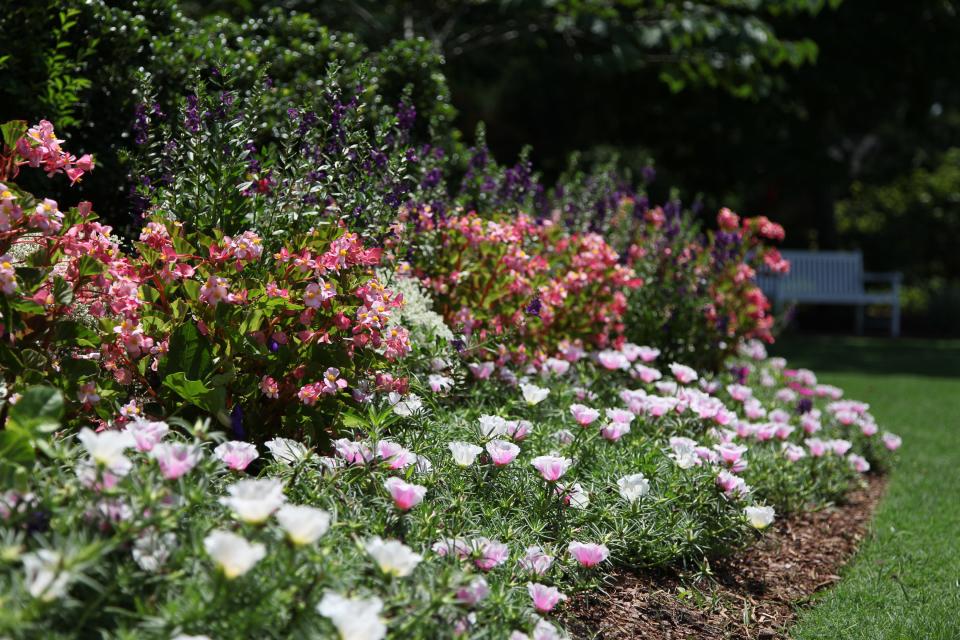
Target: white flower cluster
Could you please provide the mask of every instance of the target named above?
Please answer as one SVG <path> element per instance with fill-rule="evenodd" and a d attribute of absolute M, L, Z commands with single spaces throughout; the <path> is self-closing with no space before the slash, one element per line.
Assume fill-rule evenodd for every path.
<path fill-rule="evenodd" d="M 391 325 L 401 325 L 410 331 L 412 344 L 425 344 L 433 342 L 437 338 L 446 341 L 452 341 L 454 337 L 453 333 L 445 323 L 443 317 L 433 310 L 433 300 L 416 279 L 384 273 L 378 273 L 378 277 L 393 291 L 403 295 L 404 307 L 391 317 Z"/>

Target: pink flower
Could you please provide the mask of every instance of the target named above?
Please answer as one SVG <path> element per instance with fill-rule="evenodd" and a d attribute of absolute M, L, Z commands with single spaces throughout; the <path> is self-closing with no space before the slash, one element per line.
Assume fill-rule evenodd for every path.
<path fill-rule="evenodd" d="M 509 546 L 496 540 L 490 540 L 486 538 L 478 538 L 470 545 L 481 555 L 473 561 L 477 567 L 484 571 L 488 571 L 506 562 L 510 554 Z"/>
<path fill-rule="evenodd" d="M 344 379 L 339 377 L 340 373 L 338 369 L 333 367 L 330 367 L 325 371 L 323 381 L 317 384 L 322 384 L 321 391 L 324 395 L 335 395 L 338 390 L 348 387 L 348 382 Z"/>
<path fill-rule="evenodd" d="M 157 422 L 144 420 L 137 417 L 127 424 L 126 430 L 132 434 L 136 442 L 136 448 L 142 452 L 149 452 L 156 446 L 169 431 L 169 425 L 164 422 Z"/>
<path fill-rule="evenodd" d="M 574 541 L 569 544 L 568 549 L 571 556 L 583 567 L 592 567 L 607 559 L 609 555 L 609 550 L 604 544 L 588 543 Z"/>
<path fill-rule="evenodd" d="M 318 308 L 326 301 L 336 296 L 336 292 L 332 284 L 321 279 L 318 283 L 310 283 L 305 289 L 303 296 L 303 301 L 305 307 L 312 308 Z"/>
<path fill-rule="evenodd" d="M 356 465 L 362 465 L 372 459 L 373 455 L 369 448 L 365 444 L 351 441 L 346 438 L 340 438 L 334 442 L 334 446 L 337 453 L 345 459 L 348 463 Z"/>
<path fill-rule="evenodd" d="M 549 482 L 554 482 L 563 476 L 572 464 L 572 460 L 564 457 L 550 456 L 538 456 L 530 462 L 541 474 L 544 479 Z"/>
<path fill-rule="evenodd" d="M 639 378 L 645 383 L 649 384 L 657 380 L 661 379 L 662 375 L 660 371 L 654 368 L 646 366 L 642 364 L 638 364 L 633 368 Z"/>
<path fill-rule="evenodd" d="M 230 441 L 222 443 L 215 448 L 214 452 L 215 456 L 229 468 L 238 471 L 243 471 L 251 462 L 259 457 L 256 446 L 250 443 L 238 441 Z"/>
<path fill-rule="evenodd" d="M 300 388 L 297 395 L 300 400 L 304 405 L 313 406 L 319 398 L 321 394 L 321 390 L 320 383 L 310 383 Z"/>
<path fill-rule="evenodd" d="M 209 305 L 215 307 L 221 302 L 229 302 L 230 298 L 228 283 L 223 277 L 208 276 L 208 280 L 200 289 L 200 301 Z"/>
<path fill-rule="evenodd" d="M 610 350 L 606 350 L 598 353 L 597 356 L 598 362 L 606 369 L 610 370 L 627 369 L 630 365 L 630 361 L 621 352 Z"/>
<path fill-rule="evenodd" d="M 696 371 L 689 367 L 678 363 L 671 363 L 669 368 L 673 376 L 682 384 L 688 384 L 697 380 L 698 378 Z"/>
<path fill-rule="evenodd" d="M 582 426 L 587 426 L 596 420 L 599 416 L 599 411 L 581 404 L 572 404 L 569 409 L 577 423 Z"/>
<path fill-rule="evenodd" d="M 387 462 L 389 468 L 394 470 L 404 468 L 415 463 L 417 459 L 416 455 L 398 444 L 384 439 L 377 444 L 377 455 Z"/>
<path fill-rule="evenodd" d="M 809 438 L 804 441 L 809 450 L 812 457 L 821 457 L 827 452 L 827 443 L 817 438 Z"/>
<path fill-rule="evenodd" d="M 660 354 L 660 350 L 646 346 L 640 346 L 638 350 L 639 357 L 643 362 L 648 363 L 654 361 Z"/>
<path fill-rule="evenodd" d="M 607 424 L 601 428 L 601 435 L 606 439 L 615 442 L 619 440 L 624 435 L 630 432 L 631 429 L 629 424 L 614 421 Z"/>
<path fill-rule="evenodd" d="M 492 440 L 486 444 L 486 449 L 489 454 L 495 466 L 504 466 L 512 462 L 520 452 L 520 448 L 516 445 L 510 442 L 503 440 Z"/>
<path fill-rule="evenodd" d="M 726 496 L 731 497 L 735 495 L 744 495 L 750 491 L 743 479 L 725 470 L 719 473 L 716 479 L 716 483 L 723 491 Z"/>
<path fill-rule="evenodd" d="M 467 366 L 470 371 L 476 378 L 481 380 L 488 379 L 494 371 L 495 366 L 495 362 L 485 362 L 481 363 L 471 363 Z"/>
<path fill-rule="evenodd" d="M 888 450 L 893 451 L 898 449 L 902 444 L 902 439 L 898 436 L 892 433 L 887 432 L 883 434 L 882 439 L 884 445 Z"/>
<path fill-rule="evenodd" d="M 551 587 L 538 583 L 527 583 L 527 589 L 536 610 L 541 613 L 545 613 L 554 609 L 558 603 L 567 598 L 555 587 Z"/>
<path fill-rule="evenodd" d="M 396 507 L 402 511 L 408 511 L 422 501 L 427 491 L 426 487 L 419 485 L 408 483 L 397 477 L 391 477 L 386 480 L 384 484 L 385 488 L 389 491 Z"/>
<path fill-rule="evenodd" d="M 828 445 L 836 455 L 841 456 L 845 455 L 849 451 L 852 446 L 852 443 L 843 439 L 836 439 L 828 441 Z"/>
<path fill-rule="evenodd" d="M 96 383 L 92 381 L 81 384 L 78 393 L 78 400 L 85 405 L 92 405 L 96 404 L 100 401 L 100 397 L 96 390 Z M 0 262 L 2 262 L 3 257 L 0 257 Z M 0 274 L 0 278 L 2 278 L 2 274 Z"/>
<path fill-rule="evenodd" d="M 607 418 L 613 422 L 623 425 L 628 425 L 634 420 L 634 414 L 627 410 L 614 408 L 612 409 L 608 408 L 605 413 Z"/>
<path fill-rule="evenodd" d="M 849 454 L 848 459 L 856 471 L 860 473 L 865 473 L 870 470 L 870 465 L 868 461 L 863 457 L 856 454 Z"/>
<path fill-rule="evenodd" d="M 552 565 L 554 558 L 546 553 L 540 546 L 531 546 L 526 549 L 525 555 L 519 562 L 521 568 L 533 574 L 540 575 L 545 575 Z"/>
<path fill-rule="evenodd" d="M 196 447 L 183 443 L 160 443 L 153 447 L 151 454 L 158 463 L 164 478 L 170 480 L 179 478 L 194 468 L 200 458 L 200 451 Z"/>
<path fill-rule="evenodd" d="M 734 465 L 741 460 L 742 455 L 747 451 L 747 447 L 742 445 L 737 445 L 733 443 L 725 443 L 714 447 L 724 462 L 729 465 Z"/>
<path fill-rule="evenodd" d="M 260 388 L 263 394 L 268 398 L 277 399 L 279 396 L 279 385 L 271 376 L 263 376 L 260 383 Z"/>
<path fill-rule="evenodd" d="M 438 541 L 432 545 L 432 549 L 438 556 L 443 557 L 450 555 L 454 555 L 460 559 L 464 559 L 470 556 L 470 549 L 466 542 L 461 539 L 455 538 L 447 538 Z"/>
<path fill-rule="evenodd" d="M 783 443 L 783 455 L 791 462 L 796 462 L 807 455 L 805 450 L 801 447 L 795 444 L 789 443 Z"/>
<path fill-rule="evenodd" d="M 490 591 L 487 582 L 483 576 L 477 576 L 469 584 L 461 587 L 456 592 L 456 599 L 461 603 L 470 606 L 474 606 L 483 600 L 488 596 Z"/>

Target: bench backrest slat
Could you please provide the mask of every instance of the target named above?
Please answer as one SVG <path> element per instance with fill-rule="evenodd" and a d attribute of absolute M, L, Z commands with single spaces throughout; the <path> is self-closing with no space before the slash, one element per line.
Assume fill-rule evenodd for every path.
<path fill-rule="evenodd" d="M 864 294 L 863 275 L 863 261 L 861 252 L 809 251 L 794 251 L 784 250 L 781 255 L 791 263 L 790 273 L 782 276 L 774 275 L 761 275 L 758 279 L 760 286 L 768 295 L 782 299 L 803 298 L 841 299 Z"/>

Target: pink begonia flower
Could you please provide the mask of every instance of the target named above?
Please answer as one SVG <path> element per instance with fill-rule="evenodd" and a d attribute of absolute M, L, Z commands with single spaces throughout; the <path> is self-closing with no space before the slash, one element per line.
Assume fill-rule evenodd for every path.
<path fill-rule="evenodd" d="M 473 562 L 480 569 L 484 571 L 488 571 L 504 563 L 508 560 L 510 552 L 509 546 L 496 540 L 490 540 L 486 538 L 478 538 L 471 542 L 471 548 L 480 554 Z"/>
<path fill-rule="evenodd" d="M 578 424 L 582 426 L 587 426 L 596 420 L 599 416 L 599 411 L 581 404 L 571 404 L 570 409 L 571 413 Z"/>
<path fill-rule="evenodd" d="M 158 444 L 169 431 L 169 425 L 161 421 L 152 421 L 144 420 L 139 417 L 134 417 L 131 421 L 127 423 L 126 429 L 134 438 L 137 450 L 143 452 L 149 452 Z"/>
<path fill-rule="evenodd" d="M 884 445 L 888 450 L 893 451 L 897 450 L 902 444 L 902 438 L 892 433 L 887 432 L 883 434 L 882 439 Z"/>
<path fill-rule="evenodd" d="M 320 384 L 322 384 L 321 392 L 326 395 L 331 395 L 336 394 L 339 390 L 348 387 L 348 382 L 344 379 L 339 377 L 340 373 L 339 369 L 331 367 L 325 371 L 323 379 Z"/>
<path fill-rule="evenodd" d="M 536 610 L 541 613 L 546 613 L 554 609 L 559 602 L 568 598 L 555 587 L 551 587 L 538 583 L 527 583 L 527 589 Z"/>
<path fill-rule="evenodd" d="M 487 443 L 485 447 L 495 466 L 504 466 L 512 462 L 520 452 L 520 448 L 516 445 L 510 442 L 502 440 L 494 440 Z"/>
<path fill-rule="evenodd" d="M 615 408 L 608 408 L 605 412 L 607 418 L 613 422 L 625 425 L 629 425 L 634 419 L 634 414 L 627 410 Z"/>
<path fill-rule="evenodd" d="M 654 368 L 641 364 L 637 364 L 634 368 L 635 376 L 645 383 L 649 384 L 661 379 L 662 375 L 660 371 Z"/>
<path fill-rule="evenodd" d="M 319 383 L 310 383 L 300 388 L 297 395 L 300 400 L 304 405 L 311 406 L 315 405 L 321 394 L 321 389 Z"/>
<path fill-rule="evenodd" d="M 631 428 L 628 423 L 610 422 L 601 428 L 601 435 L 606 439 L 613 442 L 619 441 L 620 438 L 630 432 Z"/>
<path fill-rule="evenodd" d="M 564 457 L 550 456 L 538 456 L 530 462 L 541 474 L 544 479 L 549 482 L 554 482 L 563 476 L 572 464 L 572 460 Z"/>
<path fill-rule="evenodd" d="M 209 305 L 215 307 L 221 302 L 229 302 L 230 296 L 227 279 L 210 275 L 200 290 L 199 300 Z"/>
<path fill-rule="evenodd" d="M 646 346 L 639 346 L 638 352 L 640 359 L 644 362 L 648 363 L 654 361 L 660 354 L 660 350 Z"/>
<path fill-rule="evenodd" d="M 201 456 L 201 452 L 197 447 L 183 443 L 160 443 L 153 447 L 151 454 L 158 463 L 164 478 L 170 480 L 179 478 L 194 468 Z"/>
<path fill-rule="evenodd" d="M 852 446 L 852 443 L 843 439 L 834 439 L 827 442 L 828 445 L 836 455 L 841 456 L 845 455 L 849 451 Z"/>
<path fill-rule="evenodd" d="M 546 553 L 541 547 L 535 545 L 527 548 L 524 557 L 519 560 L 519 565 L 526 571 L 538 575 L 545 575 L 553 564 L 554 558 Z"/>
<path fill-rule="evenodd" d="M 481 363 L 471 363 L 467 366 L 470 371 L 476 378 L 481 380 L 488 379 L 493 372 L 496 366 L 494 362 L 485 362 Z"/>
<path fill-rule="evenodd" d="M 78 391 L 78 400 L 81 404 L 88 405 L 93 405 L 98 403 L 101 399 L 99 395 L 96 391 L 96 383 L 91 381 L 81 385 Z M 0 256 L 0 262 L 2 262 L 2 256 Z"/>
<path fill-rule="evenodd" d="M 695 370 L 687 366 L 677 363 L 672 363 L 668 366 L 675 379 L 682 384 L 690 384 L 698 379 L 698 375 Z"/>
<path fill-rule="evenodd" d="M 337 453 L 345 459 L 348 463 L 356 465 L 361 465 L 372 460 L 373 455 L 368 446 L 362 443 L 350 441 L 348 438 L 340 438 L 334 442 L 334 446 Z"/>
<path fill-rule="evenodd" d="M 825 442 L 817 438 L 807 438 L 805 443 L 810 452 L 811 456 L 816 458 L 821 457 L 826 453 L 828 446 Z"/>
<path fill-rule="evenodd" d="M 574 541 L 569 544 L 568 549 L 570 554 L 581 566 L 589 568 L 595 566 L 608 558 L 609 554 L 609 550 L 606 546 L 602 544 Z"/>
<path fill-rule="evenodd" d="M 471 606 L 475 606 L 489 595 L 490 591 L 488 584 L 483 576 L 477 576 L 467 585 L 460 587 L 456 592 L 456 598 L 459 603 Z"/>
<path fill-rule="evenodd" d="M 229 468 L 238 471 L 243 471 L 251 462 L 259 457 L 256 446 L 250 443 L 238 441 L 228 441 L 220 444 L 214 450 L 215 456 Z"/>
<path fill-rule="evenodd" d="M 397 477 L 391 477 L 386 480 L 384 484 L 385 488 L 389 491 L 396 507 L 402 511 L 408 511 L 422 501 L 427 491 L 425 486 L 408 483 Z"/>
<path fill-rule="evenodd" d="M 303 302 L 305 307 L 312 308 L 318 308 L 326 301 L 336 296 L 336 291 L 333 285 L 320 279 L 319 282 L 307 285 L 303 295 Z"/>
<path fill-rule="evenodd" d="M 870 465 L 868 461 L 863 457 L 859 455 L 855 454 L 849 454 L 848 459 L 855 470 L 860 473 L 865 473 L 870 470 Z"/>
<path fill-rule="evenodd" d="M 417 456 L 413 453 L 400 445 L 391 441 L 384 440 L 377 443 L 377 455 L 382 459 L 387 462 L 388 468 L 395 470 L 405 468 L 417 462 Z"/>
<path fill-rule="evenodd" d="M 597 360 L 605 369 L 612 370 L 627 369 L 630 365 L 629 361 L 621 352 L 610 350 L 605 350 L 597 353 Z"/>

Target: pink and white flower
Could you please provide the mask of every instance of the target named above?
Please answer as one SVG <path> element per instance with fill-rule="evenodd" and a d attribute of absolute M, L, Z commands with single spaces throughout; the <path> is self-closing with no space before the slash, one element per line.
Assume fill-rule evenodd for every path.
<path fill-rule="evenodd" d="M 238 471 L 244 471 L 250 463 L 259 457 L 256 446 L 250 443 L 239 441 L 228 441 L 220 444 L 214 450 L 215 456 L 229 468 Z"/>
<path fill-rule="evenodd" d="M 541 613 L 546 613 L 553 610 L 560 601 L 568 599 L 556 587 L 552 587 L 537 583 L 527 583 L 527 589 L 536 610 Z"/>
<path fill-rule="evenodd" d="M 384 485 L 390 494 L 396 507 L 402 511 L 408 511 L 421 503 L 428 489 L 424 486 L 408 483 L 397 477 L 391 477 L 386 480 Z"/>
<path fill-rule="evenodd" d="M 602 544 L 573 541 L 568 545 L 568 552 L 581 566 L 589 568 L 597 565 L 605 560 L 609 557 L 609 550 L 606 546 Z"/>
<path fill-rule="evenodd" d="M 486 444 L 486 449 L 492 461 L 495 466 L 504 466 L 512 462 L 520 452 L 520 448 L 516 445 L 510 442 L 503 440 L 492 440 Z"/>
<path fill-rule="evenodd" d="M 549 482 L 554 482 L 561 478 L 571 466 L 573 461 L 568 458 L 564 457 L 545 455 L 547 456 L 539 456 L 533 459 L 531 463 L 540 473 L 545 480 Z"/>

